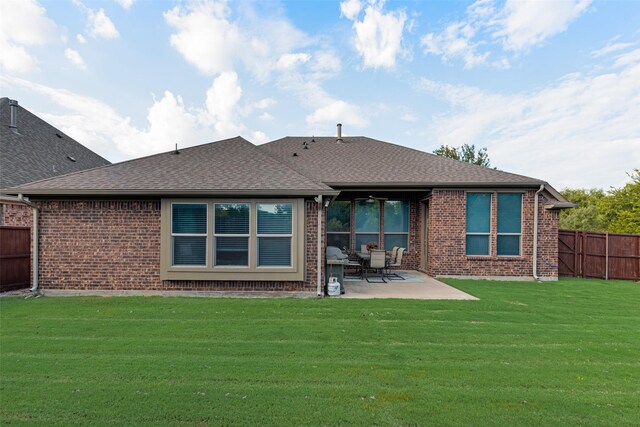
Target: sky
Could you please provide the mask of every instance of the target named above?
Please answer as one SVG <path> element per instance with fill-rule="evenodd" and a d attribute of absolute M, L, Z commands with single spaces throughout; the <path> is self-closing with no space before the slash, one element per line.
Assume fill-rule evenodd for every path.
<path fill-rule="evenodd" d="M 336 123 L 342 123 L 343 135 L 362 135 L 430 152 L 442 145 L 460 146 L 465 143 L 487 148 L 492 167 L 545 180 L 558 189 L 620 187 L 630 180 L 627 173 L 640 166 L 640 0 L 613 1 L 575 0 L 382 1 L 378 0 L 314 1 L 152 1 L 146 0 L 72 1 L 1 0 L 0 9 L 0 96 L 11 98 L 112 162 L 183 148 L 239 135 L 257 145 L 286 136 L 336 135 Z"/>

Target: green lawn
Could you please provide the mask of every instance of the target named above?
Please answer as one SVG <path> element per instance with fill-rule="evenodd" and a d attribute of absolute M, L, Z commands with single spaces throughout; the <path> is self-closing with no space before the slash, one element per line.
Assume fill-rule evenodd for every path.
<path fill-rule="evenodd" d="M 551 284 L 449 280 L 450 284 L 479 297 L 480 301 L 345 300 L 161 298 L 157 297 L 0 299 L 0 421 L 5 424 L 75 425 L 79 424 L 232 425 L 637 425 L 640 421 L 640 283 L 568 279 Z"/>

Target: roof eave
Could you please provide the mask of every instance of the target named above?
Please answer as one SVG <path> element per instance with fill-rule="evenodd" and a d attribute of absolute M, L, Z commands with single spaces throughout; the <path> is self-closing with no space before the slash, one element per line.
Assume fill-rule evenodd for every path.
<path fill-rule="evenodd" d="M 196 190 L 179 190 L 175 189 L 165 190 L 133 189 L 122 190 L 106 189 L 88 189 L 84 190 L 74 189 L 37 189 L 14 188 L 1 191 L 4 194 L 22 194 L 28 196 L 136 196 L 160 196 L 164 197 L 223 196 L 227 197 L 232 196 L 248 197 L 249 196 L 311 196 L 322 195 L 335 196 L 339 194 L 339 191 L 331 189 L 316 189 L 294 190 L 269 189 L 225 190 L 216 189 Z"/>

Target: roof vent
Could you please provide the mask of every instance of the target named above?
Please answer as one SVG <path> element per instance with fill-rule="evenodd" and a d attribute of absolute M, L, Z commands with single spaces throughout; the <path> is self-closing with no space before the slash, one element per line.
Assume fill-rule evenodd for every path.
<path fill-rule="evenodd" d="M 298 157 L 298 155 L 295 151 L 293 154 L 293 157 Z"/>
<path fill-rule="evenodd" d="M 55 133 L 56 137 L 59 137 L 57 138 L 62 139 L 63 137 L 61 134 L 57 133 Z"/>
<path fill-rule="evenodd" d="M 67 159 L 73 162 L 76 162 L 76 159 L 73 157 L 69 155 L 68 154 Z"/>
<path fill-rule="evenodd" d="M 341 143 L 343 142 L 342 135 L 342 124 L 338 123 L 337 126 L 337 137 L 336 141 L 337 143 Z"/>
<path fill-rule="evenodd" d="M 175 155 L 181 154 L 180 153 L 180 151 L 178 149 L 178 145 L 176 142 L 175 147 L 175 149 L 173 153 Z"/>
<path fill-rule="evenodd" d="M 308 149 L 309 147 L 307 142 L 305 140 L 303 143 L 303 149 Z"/>
<path fill-rule="evenodd" d="M 16 100 L 11 100 L 10 98 L 9 102 L 10 110 L 10 123 L 9 127 L 14 133 L 18 133 L 17 124 L 18 105 L 18 101 Z"/>

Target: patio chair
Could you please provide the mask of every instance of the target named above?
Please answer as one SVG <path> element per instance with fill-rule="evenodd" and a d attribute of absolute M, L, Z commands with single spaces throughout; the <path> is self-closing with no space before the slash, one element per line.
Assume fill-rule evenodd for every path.
<path fill-rule="evenodd" d="M 384 250 L 372 250 L 370 257 L 369 264 L 365 270 L 365 277 L 368 282 L 372 282 L 369 278 L 369 270 L 377 271 L 380 276 L 381 282 L 376 283 L 386 283 L 386 280 L 384 278 L 384 272 L 386 265 L 386 254 Z"/>
<path fill-rule="evenodd" d="M 397 255 L 393 262 L 393 257 L 391 263 L 387 265 L 387 278 L 390 280 L 404 280 L 406 279 L 396 272 L 391 273 L 390 268 L 397 268 L 401 267 L 402 263 L 402 259 L 405 248 L 398 248 Z"/>
<path fill-rule="evenodd" d="M 390 258 L 390 262 L 395 262 L 397 254 L 399 247 L 394 245 L 391 251 Z"/>
<path fill-rule="evenodd" d="M 366 253 L 368 252 L 367 245 L 365 244 L 361 244 L 360 252 L 362 253 Z"/>

